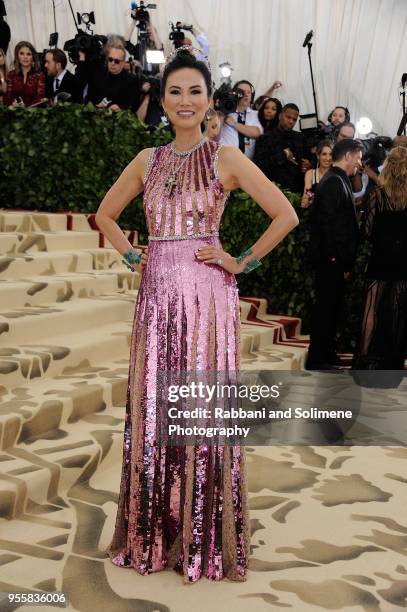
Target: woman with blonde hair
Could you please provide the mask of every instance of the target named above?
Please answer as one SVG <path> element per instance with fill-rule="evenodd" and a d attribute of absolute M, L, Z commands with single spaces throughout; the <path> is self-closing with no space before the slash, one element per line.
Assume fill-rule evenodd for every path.
<path fill-rule="evenodd" d="M 7 92 L 4 98 L 4 104 L 16 106 L 24 106 L 28 107 L 46 100 L 45 95 L 45 74 L 40 70 L 40 66 L 37 52 L 31 43 L 26 41 L 21 41 L 16 45 L 14 55 L 14 69 L 8 73 L 7 84 Z"/>
<path fill-rule="evenodd" d="M 370 194 L 365 211 L 364 228 L 366 236 L 372 243 L 372 250 L 367 269 L 367 285 L 359 344 L 353 365 L 353 369 L 403 369 L 407 352 L 407 147 L 397 146 L 390 151 L 379 178 L 379 184 Z"/>
<path fill-rule="evenodd" d="M 214 109 L 210 108 L 205 116 L 204 122 L 205 126 L 204 135 L 211 140 L 218 141 L 220 132 L 222 125 L 222 114 L 218 111 Z"/>

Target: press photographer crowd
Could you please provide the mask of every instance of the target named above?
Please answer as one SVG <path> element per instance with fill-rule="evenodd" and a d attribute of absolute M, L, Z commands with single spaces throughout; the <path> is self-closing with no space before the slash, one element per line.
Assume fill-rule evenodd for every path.
<path fill-rule="evenodd" d="M 406 358 L 407 340 L 407 140 L 404 123 L 397 135 L 379 136 L 358 140 L 350 109 L 333 101 L 326 123 L 319 121 L 309 130 L 301 126 L 300 107 L 294 102 L 283 103 L 275 96 L 282 83 L 275 80 L 268 90 L 258 97 L 250 80 L 240 79 L 232 87 L 229 77 L 214 91 L 212 108 L 206 117 L 201 129 L 207 137 L 223 144 L 236 146 L 260 168 L 268 178 L 283 188 L 301 195 L 301 207 L 310 209 L 307 221 L 311 225 L 310 257 L 315 273 L 315 302 L 312 319 L 307 367 L 311 369 L 331 369 L 344 364 L 337 355 L 335 343 L 347 281 L 351 273 L 363 237 L 371 241 L 372 249 L 366 274 L 366 291 L 359 344 L 353 364 L 356 369 L 402 369 Z M 12 67 L 7 65 L 6 57 L 10 36 L 2 30 L 0 44 L 0 105 L 28 107 L 66 103 L 93 104 L 104 112 L 133 112 L 150 130 L 163 129 L 171 130 L 160 103 L 160 64 L 153 52 L 163 52 L 164 45 L 143 2 L 137 6 L 133 3 L 128 30 L 124 35 L 93 35 L 90 25 L 95 23 L 93 13 L 78 15 L 78 25 L 86 26 L 73 39 L 65 42 L 63 50 L 55 46 L 39 54 L 30 42 L 22 41 L 15 45 Z M 189 47 L 197 59 L 210 55 L 208 37 L 194 26 L 178 21 L 171 29 L 169 37 L 174 47 Z M 68 59 L 75 67 L 74 71 L 68 70 Z M 137 44 L 131 42 L 137 28 Z"/>

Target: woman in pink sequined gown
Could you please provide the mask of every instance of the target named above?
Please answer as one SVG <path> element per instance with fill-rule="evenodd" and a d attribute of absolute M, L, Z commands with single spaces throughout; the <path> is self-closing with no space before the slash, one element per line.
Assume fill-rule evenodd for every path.
<path fill-rule="evenodd" d="M 200 125 L 210 104 L 211 78 L 207 65 L 183 50 L 167 65 L 162 80 L 163 106 L 176 131 L 175 143 L 142 151 L 129 165 L 101 203 L 96 217 L 99 227 L 120 253 L 132 248 L 115 221 L 128 202 L 144 189 L 144 207 L 149 233 L 148 255 L 133 268 L 143 272 L 137 299 L 131 343 L 121 482 L 114 535 L 107 552 L 115 566 L 135 568 L 141 575 L 172 568 L 183 575 L 184 583 L 195 582 L 204 574 L 211 580 L 227 579 L 238 581 L 246 580 L 250 542 L 250 531 L 244 447 L 238 446 L 197 445 L 193 446 L 159 446 L 155 420 L 157 407 L 156 394 L 157 372 L 187 370 L 238 371 L 240 358 L 238 291 L 234 274 L 242 272 L 250 259 L 263 257 L 299 222 L 287 198 L 235 147 L 221 147 L 215 142 L 201 138 Z M 223 250 L 217 234 L 229 191 L 237 187 L 245 188 L 274 221 L 252 248 L 253 254 L 244 258 L 241 264 Z M 172 190 L 170 178 L 175 169 L 177 178 Z"/>

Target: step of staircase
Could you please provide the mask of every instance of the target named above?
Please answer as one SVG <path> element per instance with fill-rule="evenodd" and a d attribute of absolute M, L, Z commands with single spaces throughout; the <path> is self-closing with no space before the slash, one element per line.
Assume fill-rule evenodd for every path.
<path fill-rule="evenodd" d="M 27 211 L 8 209 L 0 209 L 0 232 L 11 232 L 18 231 L 22 232 L 51 231 L 63 231 L 67 229 L 67 218 L 70 213 L 54 213 L 34 211 Z M 81 214 L 80 216 L 86 219 L 85 215 Z"/>
<path fill-rule="evenodd" d="M 118 267 L 111 270 L 90 270 L 86 272 L 78 272 L 50 275 L 42 275 L 32 276 L 26 279 L 0 279 L 1 310 L 23 306 L 33 306 L 64 302 L 78 298 L 90 297 L 115 292 L 121 293 L 139 288 L 141 276 L 137 273 L 132 272 L 123 266 L 123 271 Z"/>
<path fill-rule="evenodd" d="M 119 357 L 102 359 L 98 363 L 84 362 L 81 369 L 55 377 L 51 380 L 39 380 L 29 385 L 8 389 L 1 388 L 2 398 L 0 409 L 0 448 L 4 450 L 37 437 L 53 439 L 59 436 L 58 431 L 88 415 L 102 411 L 106 408 L 125 404 L 128 379 L 129 360 L 121 355 Z"/>
<path fill-rule="evenodd" d="M 0 335 L 1 347 L 11 347 L 20 345 L 44 343 L 51 344 L 53 336 L 59 336 L 63 333 L 68 334 L 91 329 L 96 327 L 102 330 L 104 325 L 130 319 L 133 315 L 136 296 L 136 291 L 129 291 L 125 293 L 114 293 L 95 296 L 70 301 L 37 306 L 29 306 L 0 311 Z"/>
<path fill-rule="evenodd" d="M 56 231 L 52 232 L 0 232 L 0 253 L 4 254 L 61 251 L 75 250 L 79 250 L 99 247 L 99 236 L 97 232 L 93 231 L 71 232 L 73 231 Z"/>
<path fill-rule="evenodd" d="M 103 335 L 98 327 L 71 334 L 67 333 L 54 337 L 45 344 L 21 344 L 14 348 L 0 347 L 0 386 L 11 389 L 30 384 L 40 379 L 48 379 L 48 385 L 53 383 L 49 380 L 58 377 L 69 377 L 76 373 L 82 372 L 90 364 L 98 364 L 113 358 L 129 354 L 130 340 L 133 317 L 133 312 L 128 319 L 120 321 L 103 326 Z"/>
<path fill-rule="evenodd" d="M 84 249 L 78 252 L 72 251 L 38 252 L 27 254 L 0 255 L 0 280 L 5 279 L 18 279 L 30 277 L 36 275 L 46 275 L 61 274 L 71 272 L 87 272 L 91 269 L 111 269 L 119 266 L 121 271 L 124 265 L 120 254 L 115 250 L 107 248 L 97 248 L 93 249 Z"/>
<path fill-rule="evenodd" d="M 32 511 L 35 507 L 61 500 L 61 495 L 83 480 L 87 480 L 97 468 L 113 445 L 119 446 L 123 441 L 124 406 L 107 409 L 105 407 L 99 412 L 68 425 L 61 423 L 61 428 L 43 437 L 39 436 L 19 442 L 17 446 L 10 447 L 0 454 L 2 470 L 0 482 L 0 499 L 1 515 L 8 520 Z"/>

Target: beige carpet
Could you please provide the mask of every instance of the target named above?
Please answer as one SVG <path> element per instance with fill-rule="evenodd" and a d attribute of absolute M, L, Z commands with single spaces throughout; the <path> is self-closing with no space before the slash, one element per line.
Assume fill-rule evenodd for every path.
<path fill-rule="evenodd" d="M 110 248 L 99 248 L 99 237 L 83 215 L 73 215 L 68 224 L 66 215 L 0 211 L 0 591 L 65 591 L 73 611 L 230 611 L 286 609 L 295 612 L 330 610 L 398 611 L 407 608 L 407 449 L 392 447 L 250 447 L 246 448 L 252 525 L 250 569 L 246 583 L 211 582 L 204 578 L 193 585 L 183 585 L 180 576 L 170 569 L 147 577 L 113 565 L 103 551 L 109 543 L 113 528 L 121 467 L 124 406 L 128 366 L 129 339 L 139 278 L 124 267 L 118 254 Z M 241 299 L 243 369 L 297 369 L 303 366 L 306 347 L 298 319 L 266 315 L 264 301 Z M 0 602 L 1 611 L 17 608 Z M 391 406 L 392 396 L 382 396 Z M 36 609 L 51 610 L 57 607 L 45 606 Z"/>

